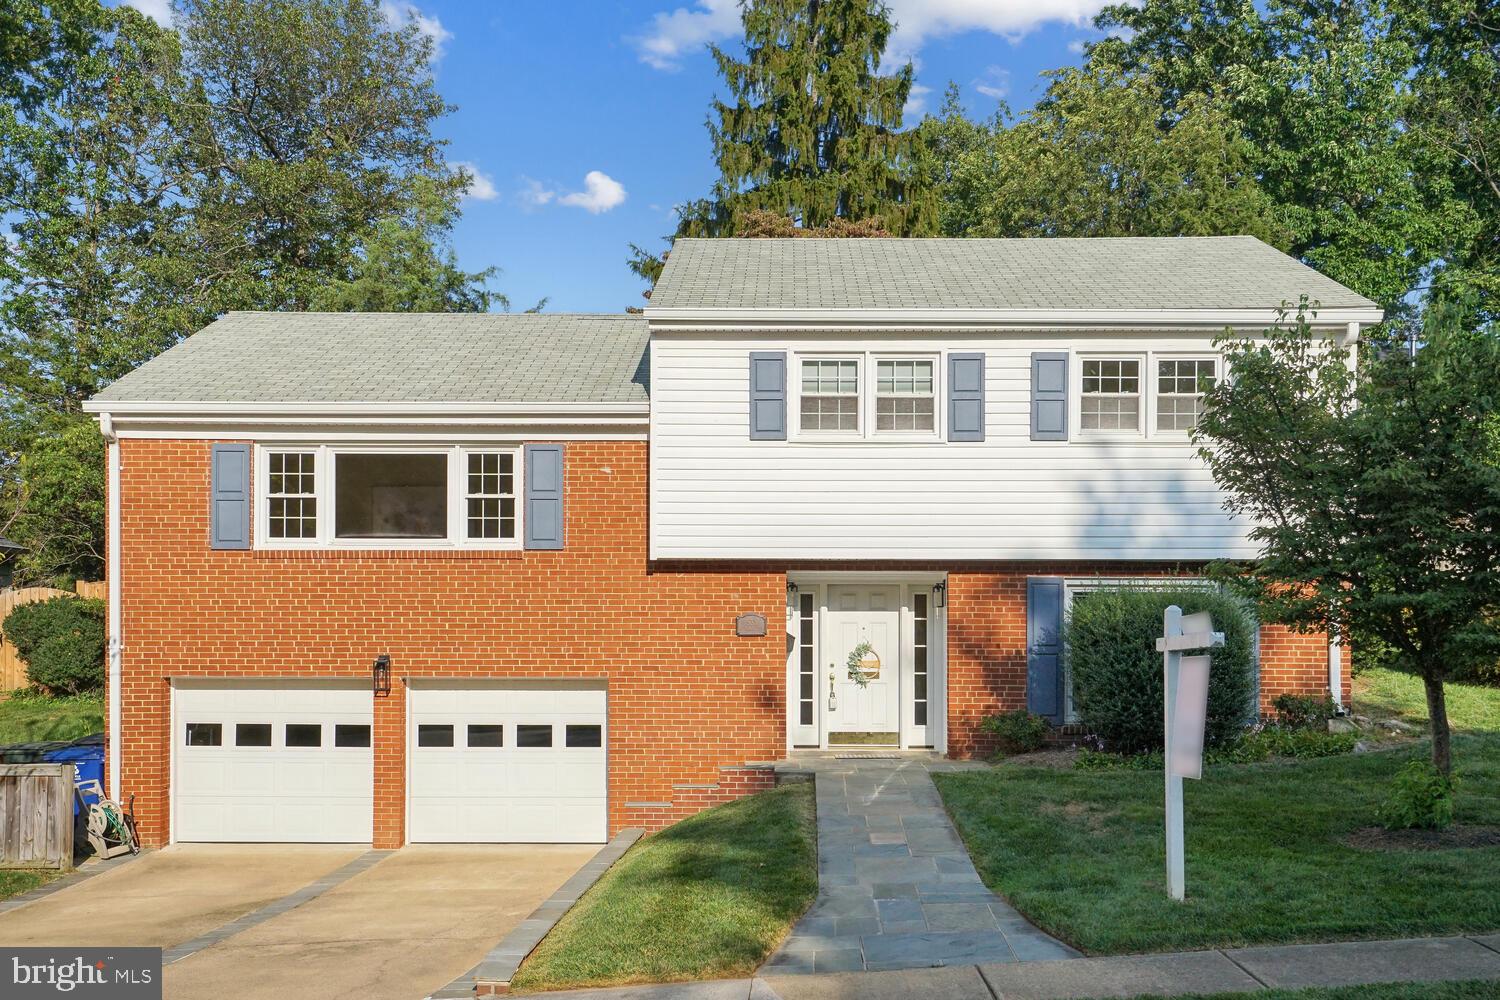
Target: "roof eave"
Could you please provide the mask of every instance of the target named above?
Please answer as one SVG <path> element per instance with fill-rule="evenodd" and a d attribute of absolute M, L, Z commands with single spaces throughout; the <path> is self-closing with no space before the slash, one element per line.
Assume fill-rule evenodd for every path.
<path fill-rule="evenodd" d="M 389 423 L 394 420 L 407 425 L 564 426 L 645 426 L 650 418 L 648 401 L 614 402 L 346 402 L 162 401 L 95 398 L 83 403 L 84 411 L 98 415 L 108 414 L 115 424 L 169 423 L 199 425 L 245 425 L 309 426 Z"/>
<path fill-rule="evenodd" d="M 1284 320 L 1289 307 L 1190 309 L 1052 309 L 810 308 L 695 308 L 647 306 L 643 313 L 654 329 L 707 329 L 781 327 L 863 330 L 928 328 L 945 329 L 1011 327 L 1022 329 L 1057 327 L 1087 329 L 1110 328 L 1168 328 L 1267 327 Z M 1350 323 L 1365 327 L 1381 322 L 1383 311 L 1373 305 L 1318 308 L 1310 320 L 1315 327 L 1347 328 Z"/>

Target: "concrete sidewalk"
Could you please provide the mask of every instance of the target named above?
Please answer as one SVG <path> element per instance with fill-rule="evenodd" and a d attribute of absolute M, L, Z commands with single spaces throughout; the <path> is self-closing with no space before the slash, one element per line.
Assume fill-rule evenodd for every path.
<path fill-rule="evenodd" d="M 885 972 L 852 972 L 828 975 L 771 975 L 749 979 L 545 993 L 556 1000 L 909 1000 L 1065 1000 L 1156 995 L 1251 993 L 1272 988 L 1336 987 L 1376 983 L 1500 979 L 1500 933 L 1485 936 L 1429 938 L 1245 948 L 1155 955 L 1071 959 L 1024 963 L 964 965 Z"/>

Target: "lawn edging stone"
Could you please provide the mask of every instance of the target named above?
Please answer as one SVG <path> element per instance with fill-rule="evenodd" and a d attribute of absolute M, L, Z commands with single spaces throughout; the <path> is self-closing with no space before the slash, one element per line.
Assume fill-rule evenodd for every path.
<path fill-rule="evenodd" d="M 444 1000 L 510 994 L 510 981 L 525 959 L 578 901 L 645 833 L 641 828 L 626 828 L 616 835 L 556 891 L 494 947 L 478 965 L 442 989 L 431 994 L 430 1000 Z"/>

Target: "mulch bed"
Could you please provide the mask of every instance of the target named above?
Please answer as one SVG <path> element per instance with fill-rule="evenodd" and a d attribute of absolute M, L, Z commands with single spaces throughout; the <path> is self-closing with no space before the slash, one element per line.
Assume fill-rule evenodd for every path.
<path fill-rule="evenodd" d="M 1374 851 L 1427 851 L 1500 846 L 1500 826 L 1455 824 L 1443 830 L 1423 830 L 1415 829 L 1394 831 L 1379 827 L 1365 827 L 1355 831 L 1345 838 L 1345 843 L 1359 850 Z"/>

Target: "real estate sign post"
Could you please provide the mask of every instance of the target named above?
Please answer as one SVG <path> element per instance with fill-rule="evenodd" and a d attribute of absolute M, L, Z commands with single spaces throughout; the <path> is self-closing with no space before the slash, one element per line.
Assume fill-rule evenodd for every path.
<path fill-rule="evenodd" d="M 1224 633 L 1214 631 L 1210 615 L 1206 612 L 1184 616 L 1179 607 L 1172 605 L 1165 610 L 1163 635 L 1156 643 L 1164 658 L 1164 741 L 1165 811 L 1168 896 L 1177 900 L 1185 899 L 1183 777 L 1200 778 L 1207 704 L 1210 657 L 1206 655 L 1183 656 L 1183 651 L 1224 646 Z"/>

